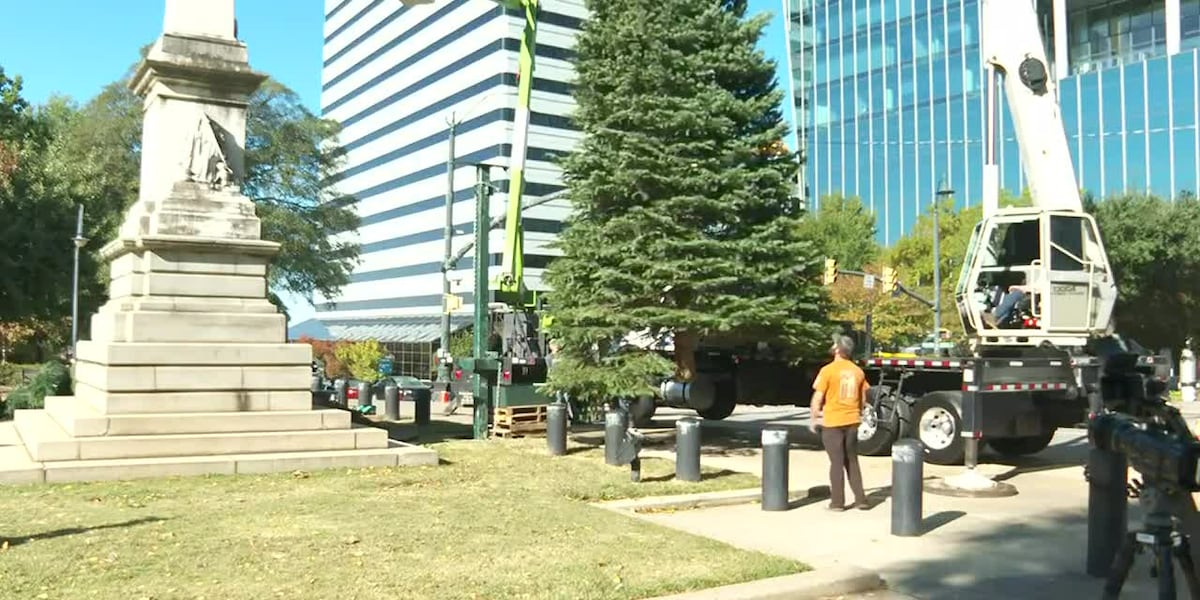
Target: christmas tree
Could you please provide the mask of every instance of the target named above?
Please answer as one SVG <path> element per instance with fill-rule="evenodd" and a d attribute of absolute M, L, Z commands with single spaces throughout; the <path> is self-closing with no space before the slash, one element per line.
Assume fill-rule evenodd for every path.
<path fill-rule="evenodd" d="M 552 332 L 562 348 L 549 387 L 592 399 L 649 394 L 651 376 L 670 374 L 687 381 L 694 371 L 693 351 L 699 344 L 732 347 L 765 341 L 795 357 L 827 346 L 826 294 L 820 287 L 821 250 L 802 236 L 801 209 L 794 195 L 796 162 L 781 142 L 787 129 L 779 108 L 783 96 L 775 81 L 775 65 L 755 46 L 769 17 L 747 18 L 745 0 L 590 0 L 590 15 L 577 42 L 576 121 L 584 137 L 562 165 L 574 211 L 557 243 L 564 255 L 552 262 L 545 277 L 552 288 Z M 621 340 L 632 331 L 674 338 L 675 366 L 645 352 L 618 352 Z"/>

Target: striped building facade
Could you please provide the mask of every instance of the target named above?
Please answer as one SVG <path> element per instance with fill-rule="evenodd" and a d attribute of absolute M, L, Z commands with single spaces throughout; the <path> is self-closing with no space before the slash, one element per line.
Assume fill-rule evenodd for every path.
<path fill-rule="evenodd" d="M 519 48 L 524 19 L 490 0 L 445 0 L 405 9 L 398 0 L 327 0 L 321 102 L 323 116 L 342 123 L 341 144 L 349 150 L 338 191 L 355 196 L 361 227 L 352 233 L 361 245 L 361 262 L 337 298 L 314 298 L 321 322 L 337 324 L 400 321 L 440 314 L 445 214 L 451 122 L 456 123 L 453 190 L 454 251 L 474 239 L 476 164 L 497 161 L 506 164 L 512 153 Z M 553 162 L 571 149 L 579 136 L 570 123 L 573 43 L 585 12 L 582 0 L 543 0 L 538 36 L 524 198 L 526 202 L 563 189 L 561 171 Z M 570 208 L 566 201 L 554 201 L 524 212 L 527 284 L 534 289 L 544 289 L 539 277 L 553 250 L 545 246 L 556 236 Z M 450 275 L 454 292 L 464 297 L 457 315 L 471 315 L 473 299 L 473 253 L 468 253 Z M 508 189 L 506 172 L 493 168 L 492 177 L 498 188 L 490 200 L 491 217 L 504 215 Z M 504 241 L 503 228 L 489 235 L 491 274 L 496 276 Z"/>

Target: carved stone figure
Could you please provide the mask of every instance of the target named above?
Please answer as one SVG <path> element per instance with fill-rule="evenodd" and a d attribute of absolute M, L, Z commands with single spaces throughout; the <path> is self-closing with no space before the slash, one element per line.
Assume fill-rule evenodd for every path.
<path fill-rule="evenodd" d="M 205 113 L 201 113 L 197 128 L 192 139 L 191 151 L 187 165 L 187 177 L 189 181 L 211 184 L 214 189 L 222 189 L 236 185 L 233 172 L 228 164 L 225 146 L 227 136 L 223 129 L 218 125 Z"/>

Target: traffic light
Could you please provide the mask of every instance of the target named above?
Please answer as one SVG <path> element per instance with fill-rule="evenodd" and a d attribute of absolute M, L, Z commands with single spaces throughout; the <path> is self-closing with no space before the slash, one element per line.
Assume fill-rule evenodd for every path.
<path fill-rule="evenodd" d="M 897 289 L 898 283 L 897 273 L 894 268 L 884 266 L 882 272 L 882 285 L 884 291 L 891 292 Z"/>
<path fill-rule="evenodd" d="M 837 263 L 836 259 L 830 258 L 825 258 L 825 269 L 823 277 L 823 281 L 824 285 L 831 285 L 837 280 Z"/>

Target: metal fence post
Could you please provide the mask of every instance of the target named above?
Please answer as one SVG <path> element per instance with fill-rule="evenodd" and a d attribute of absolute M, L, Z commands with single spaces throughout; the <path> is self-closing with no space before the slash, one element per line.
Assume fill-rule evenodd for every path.
<path fill-rule="evenodd" d="M 675 478 L 682 481 L 696 482 L 701 480 L 700 453 L 701 442 L 700 421 L 694 417 L 685 417 L 676 421 L 676 467 Z"/>
<path fill-rule="evenodd" d="M 399 420 L 399 390 L 397 386 L 393 385 L 387 385 L 384 390 L 385 407 L 386 419 L 394 421 Z"/>
<path fill-rule="evenodd" d="M 762 454 L 762 510 L 767 511 L 784 511 L 788 509 L 789 490 L 788 479 L 789 457 L 788 433 L 786 429 L 769 429 L 763 429 L 761 436 Z"/>
<path fill-rule="evenodd" d="M 895 442 L 892 447 L 892 500 L 891 533 L 896 536 L 919 536 L 921 532 L 923 505 L 923 473 L 924 455 L 922 443 L 914 439 L 903 439 Z"/>
<path fill-rule="evenodd" d="M 567 436 L 567 413 L 565 404 L 556 402 L 549 404 L 547 418 L 547 429 L 548 449 L 551 456 L 561 456 L 566 454 Z"/>

